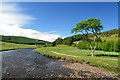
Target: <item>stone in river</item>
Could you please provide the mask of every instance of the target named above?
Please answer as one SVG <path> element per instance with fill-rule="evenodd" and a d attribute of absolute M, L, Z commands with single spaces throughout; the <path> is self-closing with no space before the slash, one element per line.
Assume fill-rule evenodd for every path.
<path fill-rule="evenodd" d="M 31 75 L 31 73 L 28 74 Z"/>
<path fill-rule="evenodd" d="M 36 70 L 34 69 L 36 68 L 32 68 L 32 71 Z"/>
<path fill-rule="evenodd" d="M 11 73 L 7 73 L 8 77 L 10 74 Z"/>
<path fill-rule="evenodd" d="M 30 70 L 27 71 L 30 72 Z"/>
<path fill-rule="evenodd" d="M 26 69 L 26 67 L 23 68 Z"/>
<path fill-rule="evenodd" d="M 38 65 L 37 66 L 38 68 Z"/>

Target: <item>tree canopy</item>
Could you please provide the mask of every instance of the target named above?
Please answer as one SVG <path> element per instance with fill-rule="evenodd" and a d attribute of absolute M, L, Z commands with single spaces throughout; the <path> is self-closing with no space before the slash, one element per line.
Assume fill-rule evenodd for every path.
<path fill-rule="evenodd" d="M 83 36 L 86 40 L 90 42 L 90 47 L 92 51 L 92 57 L 94 53 L 98 42 L 101 40 L 99 36 L 99 34 L 103 28 L 103 26 L 101 24 L 100 20 L 95 18 L 90 18 L 90 19 L 82 21 L 76 24 L 76 27 L 71 30 L 71 33 L 75 33 L 82 32 L 82 34 L 85 36 Z M 89 39 L 88 35 L 89 33 L 93 33 L 94 34 L 96 38 L 95 37 L 96 44 L 93 49 L 91 42 L 94 40 Z"/>
<path fill-rule="evenodd" d="M 103 25 L 102 27 L 101 23 L 99 19 L 91 18 L 87 20 L 85 20 L 76 24 L 76 27 L 71 30 L 71 33 L 76 33 L 80 32 L 86 36 L 86 38 L 89 33 L 93 33 L 96 37 L 98 40 L 99 38 L 99 36 L 98 35 L 103 28 Z"/>

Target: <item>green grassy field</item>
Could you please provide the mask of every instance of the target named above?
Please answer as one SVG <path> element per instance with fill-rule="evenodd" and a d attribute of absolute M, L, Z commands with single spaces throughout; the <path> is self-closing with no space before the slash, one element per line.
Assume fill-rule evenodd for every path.
<path fill-rule="evenodd" d="M 118 69 L 118 57 L 114 57 L 114 56 L 118 56 L 118 53 L 116 52 L 108 52 L 100 51 L 96 51 L 96 54 L 106 54 L 113 55 L 113 57 L 105 56 L 100 56 L 98 57 L 96 56 L 92 57 L 87 55 L 91 55 L 91 51 L 89 50 L 81 50 L 74 47 L 62 46 L 59 46 L 55 47 L 45 47 L 36 49 L 35 51 L 43 55 L 48 55 L 54 57 L 54 58 L 59 57 L 61 58 L 58 58 L 64 60 L 64 59 L 71 62 L 78 62 L 83 63 L 84 60 L 84 63 L 88 63 L 93 66 L 100 67 L 106 70 L 116 72 L 120 71 Z"/>
<path fill-rule="evenodd" d="M 9 43 L 4 42 L 0 42 L 0 50 L 8 50 L 15 49 L 28 48 L 35 48 L 36 46 L 35 45 L 31 45 L 21 44 Z"/>

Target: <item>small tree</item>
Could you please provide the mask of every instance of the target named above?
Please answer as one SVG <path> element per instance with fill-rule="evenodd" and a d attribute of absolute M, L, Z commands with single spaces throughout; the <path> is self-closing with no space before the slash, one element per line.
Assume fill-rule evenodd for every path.
<path fill-rule="evenodd" d="M 76 24 L 76 27 L 71 30 L 71 33 L 75 33 L 82 32 L 83 36 L 83 39 L 88 41 L 91 49 L 92 51 L 92 58 L 94 56 L 96 47 L 97 47 L 99 41 L 101 41 L 100 36 L 99 37 L 100 32 L 103 28 L 103 26 L 101 24 L 99 19 L 91 18 L 90 19 L 82 21 L 82 22 Z M 89 34 L 92 33 L 96 36 L 95 37 L 94 39 L 90 39 L 88 36 L 88 34 Z M 92 41 L 95 41 L 96 42 L 95 45 L 92 45 Z"/>
<path fill-rule="evenodd" d="M 114 51 L 116 52 L 120 52 L 120 41 L 116 41 L 118 42 L 115 42 L 114 47 Z"/>
<path fill-rule="evenodd" d="M 56 45 L 61 45 L 62 43 L 62 38 L 59 37 L 59 38 L 55 40 Z"/>
<path fill-rule="evenodd" d="M 52 45 L 53 47 L 56 46 L 55 40 L 53 43 L 52 41 Z"/>

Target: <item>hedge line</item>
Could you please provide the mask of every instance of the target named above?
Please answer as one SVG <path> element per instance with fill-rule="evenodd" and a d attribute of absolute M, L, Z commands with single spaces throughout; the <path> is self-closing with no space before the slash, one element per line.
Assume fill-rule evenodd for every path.
<path fill-rule="evenodd" d="M 104 42 L 98 42 L 98 44 L 96 48 L 96 50 L 110 51 L 119 52 L 120 52 L 120 42 L 116 41 L 112 42 L 114 41 L 108 41 Z M 90 49 L 89 42 L 80 42 L 77 46 L 77 48 L 82 49 Z M 95 44 L 95 42 L 92 42 L 93 47 Z"/>

